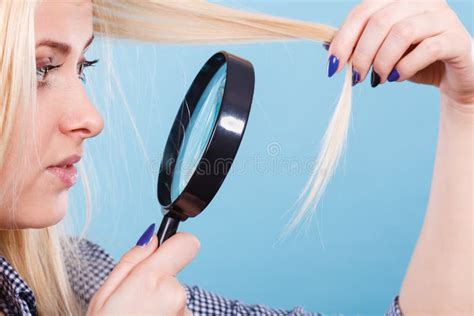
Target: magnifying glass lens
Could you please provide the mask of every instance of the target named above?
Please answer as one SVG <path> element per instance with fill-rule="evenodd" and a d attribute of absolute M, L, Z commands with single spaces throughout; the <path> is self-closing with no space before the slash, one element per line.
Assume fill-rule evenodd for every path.
<path fill-rule="evenodd" d="M 226 81 L 226 75 L 227 65 L 225 62 L 214 75 L 206 87 L 197 104 L 188 126 L 184 135 L 183 142 L 176 162 L 175 173 L 174 171 L 171 187 L 171 197 L 174 201 L 183 191 L 197 167 L 208 144 L 217 120 L 221 105 Z"/>

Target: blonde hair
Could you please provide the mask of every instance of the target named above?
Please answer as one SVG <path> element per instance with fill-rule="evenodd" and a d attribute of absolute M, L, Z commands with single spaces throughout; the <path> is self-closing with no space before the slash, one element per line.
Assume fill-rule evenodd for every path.
<path fill-rule="evenodd" d="M 14 220 L 18 203 L 19 194 L 24 184 L 21 172 L 27 169 L 27 148 L 32 148 L 35 135 L 27 134 L 31 130 L 35 131 L 36 101 L 36 92 L 34 30 L 35 3 L 26 1 L 0 1 L 0 153 L 0 165 L 2 188 L 0 195 L 0 208 L 3 212 L 2 217 L 9 216 Z M 45 314 L 68 314 L 79 313 L 75 303 L 75 298 L 68 284 L 64 265 L 62 261 L 60 239 L 60 226 L 41 229 L 18 229 L 14 226 L 9 229 L 0 231 L 0 253 L 8 260 L 31 287 L 38 298 L 38 306 L 40 311 Z M 7 166 L 6 161 L 14 162 L 16 171 L 9 174 L 4 173 L 7 168 L 11 170 L 12 166 Z M 13 125 L 21 127 L 15 129 L 16 133 L 12 135 Z M 44 291 L 45 287 L 52 290 Z M 35 159 L 39 157 L 36 151 Z"/>
<path fill-rule="evenodd" d="M 106 38 L 128 39 L 145 42 L 190 44 L 221 43 L 250 43 L 260 41 L 293 40 L 307 39 L 322 42 L 330 42 L 336 30 L 328 26 L 232 9 L 202 0 L 175 1 L 161 0 L 138 1 L 124 0 L 93 0 L 94 32 Z M 23 157 L 22 153 L 30 144 L 31 135 L 27 134 L 34 122 L 36 101 L 34 30 L 34 14 L 37 3 L 30 1 L 0 1 L 0 69 L 0 172 L 4 166 L 7 152 L 19 158 Z M 33 290 L 36 297 L 39 315 L 74 315 L 86 312 L 76 299 L 69 283 L 64 263 L 64 248 L 75 252 L 77 243 L 65 238 L 62 222 L 54 226 L 41 229 L 0 230 L 0 252 L 17 270 Z M 346 138 L 351 108 L 351 73 L 347 70 L 343 89 L 332 118 L 323 139 L 315 167 L 296 202 L 300 206 L 284 231 L 290 232 L 301 222 L 310 220 L 343 150 Z M 2 185 L 8 182 L 9 191 L 0 192 L 0 209 L 16 198 L 23 184 L 13 181 L 22 177 L 11 175 L 11 179 L 2 177 Z M 13 125 L 23 137 L 18 137 L 22 142 L 17 151 L 12 153 L 8 150 L 18 135 L 11 135 Z M 82 169 L 81 174 L 86 199 L 90 200 L 85 174 Z M 14 214 L 15 207 L 10 207 L 9 212 Z M 23 158 L 14 163 L 26 163 Z M 89 205 L 86 209 L 86 217 L 90 213 Z M 65 242 L 63 248 L 60 240 Z"/>

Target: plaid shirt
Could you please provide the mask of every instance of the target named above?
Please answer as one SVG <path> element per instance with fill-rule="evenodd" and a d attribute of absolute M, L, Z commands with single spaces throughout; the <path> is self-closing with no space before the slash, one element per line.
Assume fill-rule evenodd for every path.
<path fill-rule="evenodd" d="M 72 284 L 73 290 L 81 303 L 87 305 L 94 294 L 103 283 L 115 265 L 114 259 L 99 246 L 83 238 L 79 243 L 80 254 L 85 261 L 86 265 L 80 269 L 66 260 L 67 272 Z M 247 305 L 237 300 L 227 299 L 194 286 L 185 285 L 188 309 L 195 315 L 284 315 L 292 316 L 301 315 L 316 315 L 321 316 L 325 314 L 308 312 L 299 307 L 290 310 L 272 309 L 262 305 Z M 37 315 L 36 304 L 34 294 L 22 278 L 6 260 L 0 256 L 0 310 L 6 315 Z M 390 305 L 385 314 L 387 316 L 401 316 L 397 295 Z"/>

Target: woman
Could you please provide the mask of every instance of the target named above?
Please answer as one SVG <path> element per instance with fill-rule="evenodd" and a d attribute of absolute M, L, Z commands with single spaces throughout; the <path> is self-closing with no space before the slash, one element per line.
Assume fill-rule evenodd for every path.
<path fill-rule="evenodd" d="M 84 59 L 84 53 L 93 40 L 94 32 L 113 36 L 178 42 L 302 38 L 329 41 L 328 77 L 340 71 L 349 60 L 353 66 L 352 83 L 357 84 L 365 80 L 372 64 L 371 82 L 374 87 L 387 81 L 409 80 L 437 86 L 441 94 L 441 117 L 438 147 L 427 217 L 400 293 L 391 304 L 388 314 L 471 315 L 473 306 L 472 277 L 472 137 L 474 118 L 474 74 L 471 37 L 444 1 L 427 1 L 414 5 L 408 1 L 364 2 L 354 9 L 336 34 L 328 27 L 262 16 L 248 15 L 201 1 L 179 2 L 147 2 L 71 0 L 62 2 L 44 0 L 35 7 L 30 1 L 0 1 L 1 28 L 0 73 L 1 104 L 0 119 L 1 140 L 0 145 L 0 309 L 4 314 L 87 315 L 145 314 L 164 315 L 203 314 L 301 314 L 301 308 L 288 312 L 227 300 L 199 289 L 180 285 L 174 276 L 192 260 L 200 245 L 193 235 L 178 233 L 157 249 L 152 224 L 139 239 L 136 246 L 124 255 L 117 264 L 99 246 L 80 238 L 63 238 L 59 223 L 64 216 L 67 206 L 68 190 L 78 178 L 73 165 L 80 160 L 85 140 L 102 132 L 104 122 L 87 97 L 80 81 L 85 79 L 83 69 L 95 63 Z M 159 15 L 174 21 L 171 29 L 169 24 L 158 25 Z M 195 21 L 196 30 L 183 26 L 185 21 Z M 213 33 L 199 31 L 219 25 Z M 36 79 L 30 72 L 37 68 Z M 136 17 L 143 17 L 141 25 Z"/>

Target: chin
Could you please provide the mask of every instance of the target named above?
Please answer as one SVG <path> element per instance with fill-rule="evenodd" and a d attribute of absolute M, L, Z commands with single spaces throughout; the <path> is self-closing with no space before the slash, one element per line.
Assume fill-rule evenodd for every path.
<path fill-rule="evenodd" d="M 35 228 L 37 229 L 52 226 L 58 223 L 65 217 L 68 203 L 68 191 L 65 190 L 52 197 L 44 197 L 40 201 L 36 200 L 35 203 L 28 203 L 28 205 L 20 203 L 15 221 L 18 228 L 22 229 L 29 228 Z"/>

